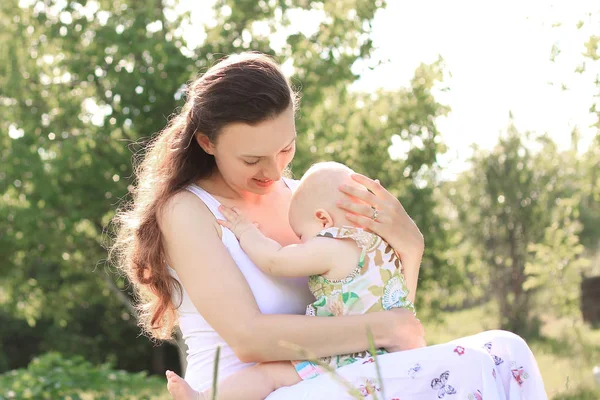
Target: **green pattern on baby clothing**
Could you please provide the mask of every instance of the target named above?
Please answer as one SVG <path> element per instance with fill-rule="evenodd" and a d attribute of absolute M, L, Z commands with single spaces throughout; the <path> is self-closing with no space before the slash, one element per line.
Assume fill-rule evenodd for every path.
<path fill-rule="evenodd" d="M 320 275 L 311 276 L 308 283 L 310 290 L 317 300 L 308 306 L 305 314 L 315 316 L 333 316 L 362 314 L 396 308 L 406 308 L 415 313 L 415 306 L 407 299 L 408 292 L 401 264 L 393 248 L 380 237 L 359 228 L 349 227 L 333 227 L 322 231 L 316 236 L 337 239 L 353 239 L 362 250 L 360 258 L 355 269 L 346 278 L 335 280 L 330 280 Z M 350 364 L 357 360 L 371 355 L 367 352 L 357 354 L 345 355 L 323 358 L 324 362 L 335 368 Z"/>

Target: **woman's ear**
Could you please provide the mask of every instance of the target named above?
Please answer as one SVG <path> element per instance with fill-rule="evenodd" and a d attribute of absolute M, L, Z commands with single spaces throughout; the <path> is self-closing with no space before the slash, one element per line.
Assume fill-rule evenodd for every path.
<path fill-rule="evenodd" d="M 318 209 L 315 213 L 316 218 L 324 229 L 329 228 L 333 226 L 333 220 L 330 214 L 326 210 L 322 209 Z"/>
<path fill-rule="evenodd" d="M 195 138 L 200 147 L 204 150 L 207 154 L 214 155 L 214 145 L 207 136 L 201 133 L 195 133 Z"/>

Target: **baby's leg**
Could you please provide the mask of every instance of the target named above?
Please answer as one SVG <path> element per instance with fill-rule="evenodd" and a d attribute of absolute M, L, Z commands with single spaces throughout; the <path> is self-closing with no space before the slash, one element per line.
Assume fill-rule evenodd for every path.
<path fill-rule="evenodd" d="M 287 361 L 262 363 L 242 370 L 226 378 L 218 384 L 217 391 L 217 400 L 236 400 L 240 399 L 257 400 L 264 400 L 269 394 L 278 389 L 285 386 L 289 386 L 300 382 L 301 380 L 291 362 Z M 175 400 L 183 400 L 212 399 L 212 395 L 211 390 L 207 390 L 202 393 L 195 392 L 185 381 L 177 376 L 169 379 L 169 390 Z"/>
<path fill-rule="evenodd" d="M 281 362 L 260 363 L 248 368 L 246 368 L 228 377 L 219 383 L 217 390 L 217 400 L 236 400 L 240 399 L 257 400 L 263 400 L 272 392 L 282 387 L 292 385 L 301 381 L 292 363 L 288 361 L 279 361 Z"/>

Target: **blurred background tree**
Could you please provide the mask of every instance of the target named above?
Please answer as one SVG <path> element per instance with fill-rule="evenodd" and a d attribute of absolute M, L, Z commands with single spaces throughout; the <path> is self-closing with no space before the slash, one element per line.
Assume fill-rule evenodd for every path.
<path fill-rule="evenodd" d="M 533 137 L 531 133 L 519 133 L 512 123 L 492 151 L 475 150 L 472 160 L 472 167 L 450 185 L 450 200 L 457 211 L 456 222 L 463 238 L 476 253 L 467 252 L 463 256 L 468 258 L 467 265 L 474 258 L 479 261 L 475 276 L 487 283 L 488 292 L 479 294 L 487 300 L 494 297 L 499 307 L 499 327 L 532 338 L 540 334 L 539 316 L 544 312 L 564 312 L 566 304 L 570 315 L 578 313 L 580 276 L 589 264 L 583 257 L 583 247 L 580 243 L 581 225 L 579 209 L 583 194 L 581 179 L 590 173 L 589 166 L 578 162 L 576 150 L 560 151 L 547 136 Z M 529 148 L 533 139 L 540 147 L 534 152 Z M 536 302 L 538 296 L 546 300 Z"/>

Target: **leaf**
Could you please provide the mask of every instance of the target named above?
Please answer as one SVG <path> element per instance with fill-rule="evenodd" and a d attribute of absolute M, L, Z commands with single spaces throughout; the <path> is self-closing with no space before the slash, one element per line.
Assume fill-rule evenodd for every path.
<path fill-rule="evenodd" d="M 381 251 L 378 249 L 376 249 L 375 252 L 374 260 L 374 264 L 379 267 L 383 266 L 384 264 Z"/>
<path fill-rule="evenodd" d="M 359 298 L 357 294 L 353 292 L 346 292 L 342 294 L 342 300 L 344 304 L 348 304 L 352 301 L 351 300 L 357 299 Z"/>
<path fill-rule="evenodd" d="M 316 300 L 313 304 L 316 308 L 323 307 L 324 307 L 327 302 L 327 298 L 324 296 Z"/>
<path fill-rule="evenodd" d="M 377 285 L 373 285 L 368 288 L 369 292 L 373 294 L 374 296 L 379 297 L 383 296 L 383 291 L 384 291 L 383 287 Z"/>
<path fill-rule="evenodd" d="M 383 308 L 379 301 L 377 302 L 371 306 L 366 312 L 367 313 L 383 311 Z"/>
<path fill-rule="evenodd" d="M 388 282 L 392 277 L 392 272 L 385 268 L 380 268 L 380 272 L 381 278 L 383 282 Z"/>

